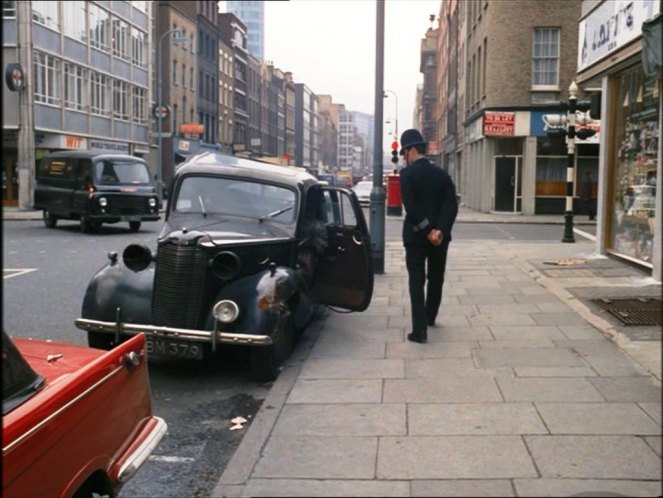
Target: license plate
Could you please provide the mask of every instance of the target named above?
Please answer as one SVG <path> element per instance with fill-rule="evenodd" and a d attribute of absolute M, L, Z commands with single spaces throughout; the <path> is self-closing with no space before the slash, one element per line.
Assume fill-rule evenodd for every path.
<path fill-rule="evenodd" d="M 135 215 L 131 216 L 125 216 L 124 222 L 125 221 L 131 222 L 134 221 L 141 221 L 141 216 Z"/>
<path fill-rule="evenodd" d="M 177 358 L 181 358 L 203 360 L 203 349 L 202 345 L 197 343 L 158 338 L 148 336 L 146 339 L 146 347 L 148 355 L 154 355 Z"/>

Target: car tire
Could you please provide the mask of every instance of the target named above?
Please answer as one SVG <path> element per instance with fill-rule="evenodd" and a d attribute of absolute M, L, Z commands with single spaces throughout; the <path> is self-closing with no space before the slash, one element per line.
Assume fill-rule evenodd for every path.
<path fill-rule="evenodd" d="M 114 335 L 106 333 L 94 332 L 88 331 L 88 345 L 92 348 L 105 350 L 109 350 L 113 349 L 114 345 Z"/>
<path fill-rule="evenodd" d="M 47 228 L 55 228 L 58 220 L 58 217 L 54 215 L 47 210 L 43 210 L 43 217 L 44 223 Z"/>
<path fill-rule="evenodd" d="M 139 231 L 141 226 L 141 222 L 139 221 L 132 221 L 128 223 L 130 224 L 129 225 L 131 232 L 135 233 Z"/>
<path fill-rule="evenodd" d="M 265 382 L 273 381 L 278 377 L 282 363 L 287 359 L 293 348 L 295 336 L 293 315 L 290 312 L 284 319 L 283 328 L 281 332 L 277 337 L 276 343 L 269 346 L 259 346 L 253 347 L 250 351 L 250 361 L 252 374 L 258 381 Z"/>

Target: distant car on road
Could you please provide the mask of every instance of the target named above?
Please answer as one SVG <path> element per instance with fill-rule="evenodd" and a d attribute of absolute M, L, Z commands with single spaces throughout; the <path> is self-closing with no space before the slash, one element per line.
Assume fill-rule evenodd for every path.
<path fill-rule="evenodd" d="M 107 349 L 130 336 L 142 332 L 147 335 L 149 354 L 199 360 L 229 346 L 249 346 L 251 367 L 255 377 L 261 380 L 274 380 L 297 339 L 312 317 L 317 303 L 353 311 L 364 311 L 370 304 L 373 288 L 369 233 L 362 209 L 351 191 L 345 188 L 326 185 L 301 168 L 279 166 L 221 154 L 204 153 L 177 167 L 164 226 L 158 238 L 156 254 L 143 245 L 130 244 L 119 258 L 116 253 L 109 254 L 110 262 L 95 275 L 88 286 L 76 326 L 87 331 L 89 345 Z"/>
<path fill-rule="evenodd" d="M 116 496 L 122 485 L 132 477 L 164 435 L 168 426 L 162 419 L 152 415 L 144 336 L 139 335 L 108 352 L 77 345 L 25 338 L 10 338 L 3 330 L 2 337 L 3 417 L 2 440 L 2 496 L 7 497 L 69 497 Z"/>
<path fill-rule="evenodd" d="M 352 189 L 355 193 L 361 205 L 370 205 L 370 194 L 373 187 L 372 181 L 359 181 Z"/>

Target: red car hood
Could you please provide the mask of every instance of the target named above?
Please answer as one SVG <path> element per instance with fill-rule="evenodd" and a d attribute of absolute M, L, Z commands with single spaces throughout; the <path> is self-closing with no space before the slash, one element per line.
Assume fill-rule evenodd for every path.
<path fill-rule="evenodd" d="M 50 385 L 60 378 L 78 370 L 103 355 L 106 351 L 90 348 L 86 346 L 35 339 L 13 337 L 12 340 L 31 367 L 39 374 L 45 377 Z"/>

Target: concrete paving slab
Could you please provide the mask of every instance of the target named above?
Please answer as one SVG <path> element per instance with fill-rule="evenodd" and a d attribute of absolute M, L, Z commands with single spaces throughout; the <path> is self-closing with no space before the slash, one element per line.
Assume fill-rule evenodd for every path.
<path fill-rule="evenodd" d="M 481 326 L 504 325 L 536 325 L 536 323 L 530 314 L 520 314 L 498 313 L 488 313 L 484 314 L 481 314 L 469 316 L 467 318 L 471 326 Z"/>
<path fill-rule="evenodd" d="M 410 483 L 406 481 L 353 480 L 349 481 L 324 479 L 251 479 L 246 485 L 243 496 L 250 497 L 336 497 L 375 497 L 379 496 L 390 497 L 401 497 L 410 496 Z"/>
<path fill-rule="evenodd" d="M 406 377 L 410 379 L 421 378 L 433 378 L 450 376 L 471 377 L 487 377 L 491 378 L 499 376 L 514 377 L 513 369 L 507 367 L 495 368 L 477 368 L 474 364 L 471 358 L 447 358 L 443 359 L 407 359 L 405 365 L 406 373 Z"/>
<path fill-rule="evenodd" d="M 571 310 L 568 305 L 561 302 L 550 302 L 548 303 L 539 303 L 535 304 L 539 311 L 547 313 L 567 313 Z"/>
<path fill-rule="evenodd" d="M 479 341 L 479 349 L 489 349 L 493 348 L 504 349 L 539 348 L 554 348 L 556 347 L 552 340 L 546 339 L 525 339 L 521 340 L 509 340 Z"/>
<path fill-rule="evenodd" d="M 560 301 L 557 297 L 551 294 L 547 293 L 537 293 L 535 294 L 531 294 L 521 295 L 514 295 L 513 297 L 515 302 L 520 303 L 532 303 L 536 304 L 547 303 L 559 303 Z"/>
<path fill-rule="evenodd" d="M 419 379 L 388 379 L 384 381 L 384 403 L 476 403 L 499 402 L 503 400 L 493 378 L 485 377 L 471 377 L 448 376 L 439 378 Z"/>
<path fill-rule="evenodd" d="M 476 294 L 470 295 L 462 295 L 458 296 L 458 302 L 461 304 L 471 305 L 486 304 L 509 304 L 517 302 L 511 295 L 503 294 L 492 294 L 488 293 L 481 295 Z"/>
<path fill-rule="evenodd" d="M 476 306 L 472 305 L 449 304 L 444 306 L 443 307 L 443 312 L 444 316 L 459 315 L 468 315 L 472 313 L 477 313 L 478 311 Z"/>
<path fill-rule="evenodd" d="M 392 436 L 406 435 L 406 404 L 387 403 L 383 404 L 312 404 L 302 405 L 286 404 L 274 428 L 273 434 L 284 436 L 288 435 L 295 436 Z"/>
<path fill-rule="evenodd" d="M 477 349 L 473 351 L 473 356 L 478 366 L 483 367 L 520 367 L 524 366 L 533 367 L 553 367 L 586 366 L 586 365 L 577 353 L 567 348 L 493 348 L 489 349 Z"/>
<path fill-rule="evenodd" d="M 328 437 L 278 436 L 274 435 L 269 439 L 251 477 L 264 478 L 299 478 L 322 479 L 375 479 L 376 456 L 378 441 L 377 437 Z"/>
<path fill-rule="evenodd" d="M 496 340 L 518 340 L 547 339 L 551 340 L 560 339 L 565 339 L 566 337 L 557 327 L 553 326 L 530 325 L 524 326 L 508 326 L 490 325 L 490 329 Z"/>
<path fill-rule="evenodd" d="M 647 479 L 656 480 L 661 478 L 661 458 L 640 438 L 628 436 L 524 436 L 525 441 L 543 478 L 627 479 Z"/>
<path fill-rule="evenodd" d="M 556 403 L 536 402 L 536 408 L 552 434 L 635 435 L 661 435 L 661 426 L 657 423 L 634 403 Z"/>
<path fill-rule="evenodd" d="M 643 438 L 647 444 L 651 447 L 656 454 L 660 457 L 662 456 L 662 436 L 647 436 Z"/>
<path fill-rule="evenodd" d="M 520 437 L 514 436 L 448 436 L 444 437 L 411 436 L 407 437 L 381 437 L 378 451 L 377 472 L 378 479 L 490 479 L 524 477 L 533 477 L 537 475 L 531 459 Z"/>
<path fill-rule="evenodd" d="M 487 479 L 465 480 L 453 479 L 451 480 L 418 480 L 412 481 L 411 488 L 411 496 L 416 497 L 440 497 L 444 496 L 463 497 L 507 497 L 516 496 L 510 480 L 504 479 L 499 480 L 495 479 Z"/>
<path fill-rule="evenodd" d="M 436 318 L 436 325 L 428 328 L 428 342 L 453 341 L 465 341 L 488 340 L 493 340 L 494 338 L 488 327 L 469 327 L 462 325 L 448 325 L 446 315 Z"/>
<path fill-rule="evenodd" d="M 362 341 L 358 339 L 349 339 L 346 341 L 342 341 L 336 338 L 330 340 L 322 339 L 316 342 L 311 351 L 310 358 L 332 357 L 353 358 L 375 358 L 373 359 L 385 358 L 386 343 L 381 341 Z"/>
<path fill-rule="evenodd" d="M 476 306 L 481 314 L 502 314 L 506 313 L 521 314 L 526 314 L 541 311 L 536 304 L 528 303 L 508 303 L 506 304 L 480 304 Z"/>
<path fill-rule="evenodd" d="M 597 373 L 587 366 L 581 367 L 518 367 L 514 368 L 516 377 L 588 377 L 597 376 Z"/>
<path fill-rule="evenodd" d="M 588 325 L 559 325 L 557 328 L 562 332 L 567 339 L 572 340 L 596 340 L 605 341 L 606 339 L 600 331 Z"/>
<path fill-rule="evenodd" d="M 661 403 L 653 402 L 642 402 L 637 404 L 658 424 L 661 425 L 662 423 L 662 407 Z"/>
<path fill-rule="evenodd" d="M 382 399 L 382 379 L 341 380 L 297 379 L 285 403 L 380 403 Z"/>
<path fill-rule="evenodd" d="M 517 378 L 513 379 L 503 378 L 497 378 L 496 380 L 504 397 L 507 402 L 526 401 L 553 401 L 596 402 L 605 401 L 602 396 L 585 378 Z"/>
<path fill-rule="evenodd" d="M 463 286 L 467 291 L 467 296 L 505 295 L 510 295 L 510 296 L 523 294 L 520 289 L 509 288 L 511 289 L 505 289 L 501 286 L 496 288 L 497 287 L 470 286 L 471 287 Z"/>
<path fill-rule="evenodd" d="M 407 413 L 408 425 L 408 435 L 422 436 L 461 435 L 507 435 L 530 434 L 549 434 L 532 403 L 484 403 L 446 404 L 414 404 L 408 405 Z"/>
<path fill-rule="evenodd" d="M 358 359 L 336 358 L 312 358 L 303 365 L 299 378 L 302 379 L 334 379 L 401 378 L 405 377 L 405 363 L 403 359 L 368 359 L 364 358 Z"/>
<path fill-rule="evenodd" d="M 561 313 L 531 313 L 530 315 L 538 325 L 583 325 L 586 323 L 583 318 L 574 312 L 563 312 Z"/>
<path fill-rule="evenodd" d="M 441 341 L 428 343 L 424 345 L 410 342 L 400 343 L 391 343 L 387 344 L 386 355 L 387 358 L 470 358 L 472 349 L 477 347 L 476 341 Z M 429 334 L 433 335 L 433 328 Z"/>
<path fill-rule="evenodd" d="M 630 480 L 602 479 L 544 479 L 514 479 L 514 485 L 518 496 L 537 497 L 567 497 L 578 496 L 582 493 L 586 493 L 585 496 L 609 496 L 609 493 L 631 497 L 646 497 L 661 496 L 661 482 Z"/>
<path fill-rule="evenodd" d="M 650 377 L 598 377 L 587 380 L 605 397 L 607 401 L 614 401 L 623 402 L 627 401 L 640 402 L 656 402 L 661 403 L 661 391 L 660 387 L 655 386 Z"/>

